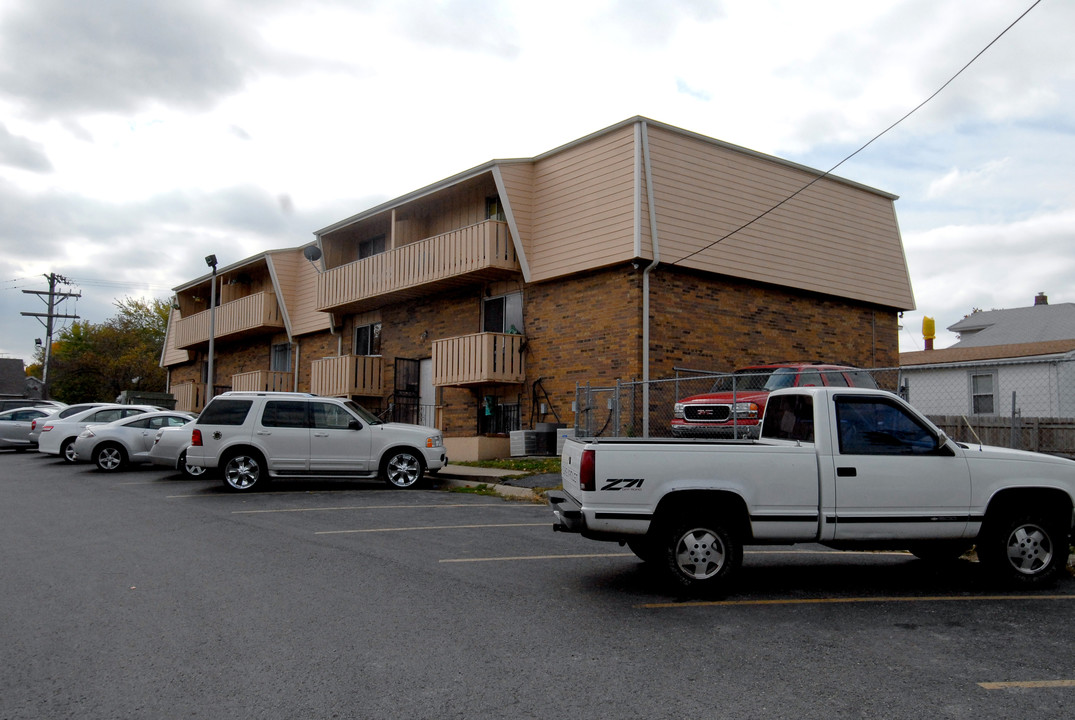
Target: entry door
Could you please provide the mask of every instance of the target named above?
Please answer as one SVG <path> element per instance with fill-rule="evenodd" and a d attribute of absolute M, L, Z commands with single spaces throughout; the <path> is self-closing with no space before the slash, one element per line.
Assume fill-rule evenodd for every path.
<path fill-rule="evenodd" d="M 392 417 L 392 421 L 416 424 L 418 421 L 418 408 L 420 392 L 420 361 L 416 359 L 402 358 L 395 358 L 395 367 L 394 403 Z"/>

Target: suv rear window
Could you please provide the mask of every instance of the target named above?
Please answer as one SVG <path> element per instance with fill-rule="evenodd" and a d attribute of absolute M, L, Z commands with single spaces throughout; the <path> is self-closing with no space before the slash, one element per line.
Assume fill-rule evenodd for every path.
<path fill-rule="evenodd" d="M 252 405 L 252 400 L 228 399 L 213 399 L 198 417 L 197 425 L 242 425 Z"/>

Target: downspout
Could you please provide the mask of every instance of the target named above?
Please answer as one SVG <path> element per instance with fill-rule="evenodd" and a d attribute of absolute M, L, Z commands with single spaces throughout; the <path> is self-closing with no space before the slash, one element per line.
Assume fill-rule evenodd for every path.
<path fill-rule="evenodd" d="M 643 437 L 649 438 L 649 434 L 650 356 L 650 274 L 659 265 L 660 259 L 656 215 L 648 140 L 647 123 L 643 121 L 639 123 L 644 167 L 653 259 L 643 272 L 642 306 L 643 320 L 642 346 L 643 362 Z M 640 232 L 640 222 L 636 222 L 636 232 Z"/>

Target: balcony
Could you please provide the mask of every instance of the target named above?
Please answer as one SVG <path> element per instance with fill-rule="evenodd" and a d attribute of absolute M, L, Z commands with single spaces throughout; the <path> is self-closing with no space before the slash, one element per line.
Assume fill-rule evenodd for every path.
<path fill-rule="evenodd" d="M 462 386 L 493 383 L 523 383 L 525 379 L 523 350 L 525 345 L 525 336 L 517 334 L 491 333 L 479 333 L 434 341 L 432 351 L 434 386 Z"/>
<path fill-rule="evenodd" d="M 264 392 L 271 391 L 292 391 L 294 387 L 294 376 L 291 372 L 268 371 L 251 371 L 232 375 L 232 381 L 231 386 L 234 391 Z"/>
<path fill-rule="evenodd" d="M 383 376 L 383 358 L 379 356 L 348 356 L 331 357 L 313 361 L 311 369 L 311 392 L 318 395 L 338 397 L 352 396 L 383 397 L 384 393 Z"/>
<path fill-rule="evenodd" d="M 265 332 L 275 332 L 284 328 L 284 321 L 275 294 L 271 292 L 261 292 L 220 305 L 216 309 L 215 326 L 215 338 L 219 339 Z M 205 310 L 190 317 L 181 319 L 176 325 L 176 346 L 181 349 L 207 343 L 209 338 L 210 310 Z"/>
<path fill-rule="evenodd" d="M 318 276 L 317 310 L 336 312 L 359 312 L 474 282 L 507 277 L 520 272 L 520 265 L 506 223 L 490 220 L 436 236 L 326 271 Z"/>
<path fill-rule="evenodd" d="M 183 382 L 173 385 L 171 391 L 176 399 L 175 410 L 195 413 L 199 413 L 203 409 L 206 402 L 206 383 Z"/>

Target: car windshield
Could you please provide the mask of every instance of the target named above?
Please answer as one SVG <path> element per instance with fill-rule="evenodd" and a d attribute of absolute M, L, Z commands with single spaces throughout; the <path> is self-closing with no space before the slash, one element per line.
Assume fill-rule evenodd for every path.
<path fill-rule="evenodd" d="M 797 372 L 795 368 L 759 369 L 739 370 L 732 374 L 720 377 L 713 385 L 711 392 L 725 392 L 770 391 L 793 386 Z"/>
<path fill-rule="evenodd" d="M 369 425 L 376 425 L 383 424 L 381 420 L 375 415 L 360 405 L 352 401 L 348 400 L 344 404 L 352 413 L 356 415 Z"/>

